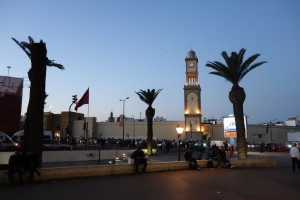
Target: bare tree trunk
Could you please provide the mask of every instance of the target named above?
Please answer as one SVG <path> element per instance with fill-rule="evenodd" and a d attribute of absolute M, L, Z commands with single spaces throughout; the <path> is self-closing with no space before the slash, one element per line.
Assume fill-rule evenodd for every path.
<path fill-rule="evenodd" d="M 43 122 L 44 104 L 46 95 L 45 91 L 46 73 L 47 59 L 47 55 L 46 44 L 42 42 L 38 43 L 31 44 L 31 62 L 32 66 L 28 73 L 29 78 L 31 83 L 30 90 L 30 95 L 24 129 L 24 138 L 23 151 L 28 152 L 26 151 L 33 150 L 39 157 L 40 165 L 41 163 L 43 143 Z"/>

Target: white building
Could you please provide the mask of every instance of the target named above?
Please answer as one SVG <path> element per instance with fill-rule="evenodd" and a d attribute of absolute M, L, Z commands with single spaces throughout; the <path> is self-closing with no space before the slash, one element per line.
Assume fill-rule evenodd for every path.
<path fill-rule="evenodd" d="M 299 127 L 300 125 L 300 116 L 295 116 L 297 117 L 289 118 L 286 122 L 285 120 L 285 125 L 288 126 L 295 126 Z"/>

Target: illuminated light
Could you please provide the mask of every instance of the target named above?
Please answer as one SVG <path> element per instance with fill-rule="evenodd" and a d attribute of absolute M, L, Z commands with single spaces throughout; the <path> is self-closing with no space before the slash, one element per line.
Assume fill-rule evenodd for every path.
<path fill-rule="evenodd" d="M 201 131 L 200 128 L 196 128 L 198 129 L 196 130 L 200 132 Z"/>
<path fill-rule="evenodd" d="M 183 132 L 184 128 L 182 128 L 178 126 L 176 129 L 178 134 L 181 135 Z"/>

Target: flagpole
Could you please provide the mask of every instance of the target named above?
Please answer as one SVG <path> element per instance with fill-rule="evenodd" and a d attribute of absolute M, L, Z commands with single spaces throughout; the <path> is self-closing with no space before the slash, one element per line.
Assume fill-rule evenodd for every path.
<path fill-rule="evenodd" d="M 89 116 L 89 101 L 88 103 L 88 118 Z M 89 91 L 89 86 L 88 89 Z"/>

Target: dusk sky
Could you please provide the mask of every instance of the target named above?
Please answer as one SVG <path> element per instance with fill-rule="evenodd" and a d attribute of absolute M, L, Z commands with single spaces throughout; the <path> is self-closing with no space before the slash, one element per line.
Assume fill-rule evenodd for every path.
<path fill-rule="evenodd" d="M 184 106 L 185 62 L 186 55 L 189 50 L 194 50 L 198 58 L 199 81 L 201 88 L 202 117 L 218 119 L 234 112 L 228 97 L 232 84 L 217 76 L 208 73 L 213 70 L 205 66 L 208 61 L 222 61 L 221 51 L 230 52 L 246 48 L 245 59 L 257 53 L 262 54 L 255 62 L 267 61 L 267 63 L 253 70 L 239 84 L 244 88 L 247 96 L 244 105 L 244 112 L 248 117 L 248 123 L 253 124 L 271 121 L 283 121 L 300 114 L 300 40 L 300 0 L 209 0 L 98 0 L 25 0 L 0 0 L 0 75 L 8 76 L 7 66 L 11 66 L 9 75 L 13 77 L 24 77 L 22 114 L 26 113 L 29 95 L 29 82 L 27 73 L 31 66 L 30 60 L 23 51 L 11 38 L 27 42 L 30 35 L 37 43 L 41 38 L 47 45 L 48 58 L 65 66 L 64 71 L 48 66 L 47 73 L 46 91 L 48 95 L 45 111 L 56 113 L 68 111 L 73 95 L 77 94 L 79 99 L 89 87 L 90 89 L 89 117 L 97 117 L 97 121 L 106 121 L 112 111 L 116 117 L 123 113 L 123 103 L 119 100 L 129 97 L 125 105 L 125 113 L 126 117 L 144 118 L 147 107 L 134 92 L 143 89 L 163 89 L 153 104 L 157 116 L 165 118 L 169 121 L 184 121 Z M 88 115 L 88 104 L 78 108 L 78 112 Z"/>

